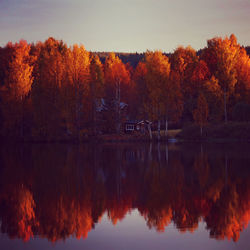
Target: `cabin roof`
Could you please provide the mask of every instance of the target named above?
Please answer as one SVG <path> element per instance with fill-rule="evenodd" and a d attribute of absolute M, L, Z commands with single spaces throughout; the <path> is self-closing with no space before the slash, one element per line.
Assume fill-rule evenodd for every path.
<path fill-rule="evenodd" d="M 108 109 L 106 105 L 105 99 L 101 98 L 101 99 L 98 103 L 96 100 L 96 111 L 99 112 L 106 110 L 108 110 Z M 129 105 L 123 102 L 120 102 L 120 109 L 123 110 L 124 108 L 128 106 Z"/>
<path fill-rule="evenodd" d="M 152 124 L 152 122 L 147 120 L 139 120 L 141 121 L 137 120 L 129 120 L 125 121 L 126 124 L 130 123 L 128 124 L 143 124 L 144 123 L 148 124 Z"/>

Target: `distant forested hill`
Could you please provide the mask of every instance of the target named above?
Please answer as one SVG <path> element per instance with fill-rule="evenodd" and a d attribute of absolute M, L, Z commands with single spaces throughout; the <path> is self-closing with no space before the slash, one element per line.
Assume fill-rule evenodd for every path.
<path fill-rule="evenodd" d="M 141 61 L 142 61 L 145 55 L 145 51 L 144 53 L 131 53 L 119 52 L 115 52 L 116 56 L 118 56 L 122 61 L 125 64 L 129 63 L 133 68 L 136 68 L 137 64 Z M 102 63 L 104 64 L 105 60 L 108 56 L 110 52 L 92 52 L 97 55 L 98 55 Z M 165 55 L 169 57 L 172 54 L 168 53 L 162 53 Z"/>
<path fill-rule="evenodd" d="M 145 54 L 146 53 L 129 53 L 119 52 L 115 52 L 116 56 L 118 56 L 122 61 L 125 64 L 129 63 L 133 68 L 136 68 L 137 64 L 144 58 Z M 94 52 L 95 55 L 96 53 L 99 57 L 102 63 L 104 64 L 106 58 L 108 57 L 109 53 L 110 52 Z M 245 46 L 247 47 L 244 47 L 248 55 L 250 56 L 250 46 Z M 197 51 L 197 54 L 199 57 L 204 49 L 201 49 Z M 163 54 L 169 57 L 170 57 L 171 53 L 165 53 Z"/>
<path fill-rule="evenodd" d="M 117 56 L 121 59 L 124 64 L 128 63 L 134 68 L 136 68 L 137 64 L 144 58 L 145 53 L 125 53 L 115 52 L 116 56 Z M 99 57 L 102 63 L 104 64 L 106 58 L 108 57 L 109 53 L 110 52 L 94 52 L 95 55 L 96 53 Z"/>

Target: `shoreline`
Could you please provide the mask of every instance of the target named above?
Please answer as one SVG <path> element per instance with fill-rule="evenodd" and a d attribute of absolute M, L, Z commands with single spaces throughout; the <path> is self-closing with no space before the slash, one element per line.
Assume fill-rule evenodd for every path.
<path fill-rule="evenodd" d="M 62 136 L 46 138 L 47 137 L 35 137 L 29 136 L 21 138 L 4 136 L 0 137 L 2 142 L 13 142 L 36 143 L 70 143 L 74 144 L 85 143 L 89 143 L 122 142 L 126 143 L 149 142 L 164 142 L 175 143 L 190 142 L 194 143 L 198 142 L 225 143 L 250 142 L 250 123 L 234 123 L 233 122 L 226 124 L 211 124 L 204 126 L 202 136 L 200 133 L 200 128 L 196 125 L 193 124 L 185 126 L 183 129 L 174 129 L 168 130 L 167 137 L 165 135 L 165 131 L 161 129 L 161 136 L 160 140 L 157 139 L 158 131 L 152 131 L 153 138 L 151 140 L 148 134 L 142 134 L 138 133 L 130 134 L 104 134 L 95 136 L 91 136 L 85 135 L 80 138 Z"/>
<path fill-rule="evenodd" d="M 208 137 L 210 138 L 190 139 L 178 137 L 174 138 L 173 137 L 169 138 L 161 138 L 159 141 L 156 137 L 151 140 L 148 138 L 140 138 L 132 137 L 128 139 L 127 137 L 120 136 L 118 139 L 117 137 L 111 138 L 113 137 L 105 138 L 88 138 L 78 141 L 80 140 L 69 139 L 65 140 L 61 139 L 41 140 L 43 139 L 19 139 L 7 138 L 1 139 L 2 143 L 20 143 L 43 144 L 58 144 L 56 143 L 65 144 L 73 144 L 94 143 L 159 143 L 195 143 L 250 143 L 250 139 L 224 138 L 216 138 Z"/>

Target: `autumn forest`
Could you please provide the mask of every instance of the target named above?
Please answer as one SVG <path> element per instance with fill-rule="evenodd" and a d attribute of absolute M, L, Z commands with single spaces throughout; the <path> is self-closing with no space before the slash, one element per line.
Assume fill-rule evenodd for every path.
<path fill-rule="evenodd" d="M 148 51 L 142 54 L 135 54 L 137 61 L 124 60 L 125 56 L 113 53 L 97 53 L 87 51 L 83 45 L 74 45 L 70 47 L 62 41 L 49 38 L 44 42 L 29 44 L 23 40 L 14 44 L 10 42 L 4 47 L 0 48 L 0 136 L 16 138 L 25 138 L 45 140 L 74 139 L 78 140 L 100 134 L 119 134 L 123 132 L 122 125 L 126 120 L 148 120 L 153 122 L 158 130 L 167 129 L 170 124 L 178 124 L 182 126 L 187 123 L 197 123 L 201 129 L 208 123 L 226 123 L 230 121 L 246 122 L 250 120 L 250 59 L 246 49 L 239 44 L 235 35 L 226 38 L 217 37 L 207 40 L 207 46 L 197 52 L 191 47 L 179 47 L 170 54 L 166 54 L 160 51 Z"/>

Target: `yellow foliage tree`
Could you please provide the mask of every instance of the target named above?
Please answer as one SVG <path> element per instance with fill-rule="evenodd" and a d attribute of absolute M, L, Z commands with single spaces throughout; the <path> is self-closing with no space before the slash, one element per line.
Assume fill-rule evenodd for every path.
<path fill-rule="evenodd" d="M 90 102 L 89 98 L 90 92 L 89 84 L 90 76 L 90 68 L 89 70 L 90 63 L 89 52 L 87 52 L 83 46 L 74 45 L 73 47 L 67 50 L 66 59 L 66 76 L 62 90 L 63 92 L 63 113 L 66 124 L 67 133 L 76 135 L 79 140 L 80 136 L 80 130 L 83 126 L 89 116 Z M 84 118 L 83 113 L 86 113 Z"/>

